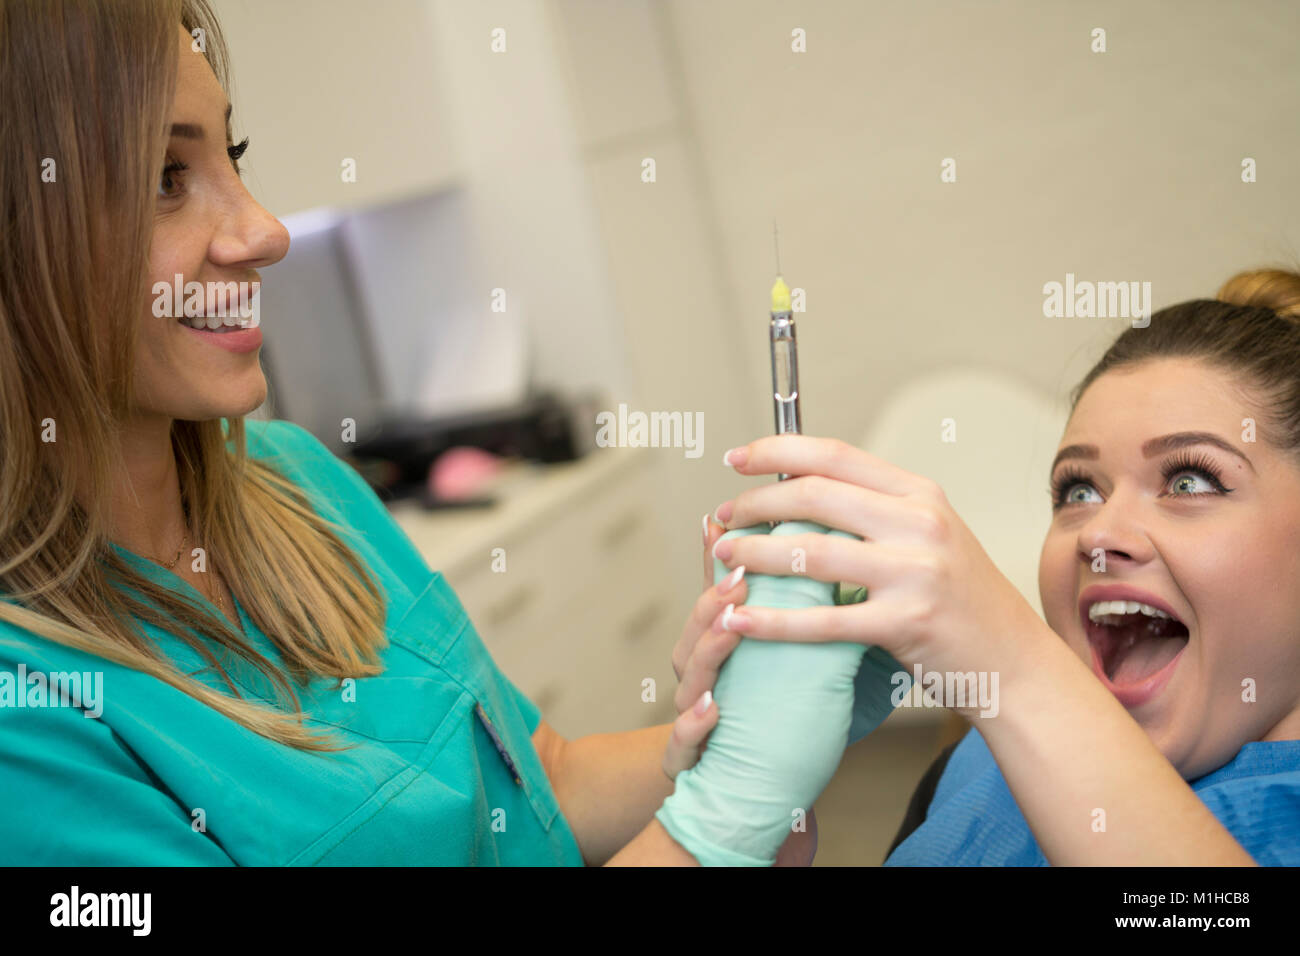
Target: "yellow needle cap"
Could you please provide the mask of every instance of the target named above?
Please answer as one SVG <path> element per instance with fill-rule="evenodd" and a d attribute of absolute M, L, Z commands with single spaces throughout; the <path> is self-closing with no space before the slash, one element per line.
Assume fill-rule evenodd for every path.
<path fill-rule="evenodd" d="M 788 287 L 781 276 L 777 276 L 771 291 L 771 312 L 789 312 L 791 308 L 791 295 Z"/>

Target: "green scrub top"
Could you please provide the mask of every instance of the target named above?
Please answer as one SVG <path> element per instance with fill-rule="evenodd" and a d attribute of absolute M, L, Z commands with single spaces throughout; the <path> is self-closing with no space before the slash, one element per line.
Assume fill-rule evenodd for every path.
<path fill-rule="evenodd" d="M 247 422 L 249 455 L 276 467 L 303 489 L 319 514 L 336 522 L 387 594 L 387 647 L 382 651 L 383 673 L 338 690 L 333 680 L 316 678 L 298 692 L 308 728 L 329 731 L 350 749 L 325 753 L 298 750 L 261 737 L 179 690 L 141 673 L 0 622 L 0 865 L 583 865 L 577 842 L 560 809 L 530 737 L 540 722 L 539 710 L 496 667 L 460 602 L 439 572 L 432 572 L 370 487 L 311 434 L 287 421 Z M 42 705 L 38 687 L 55 673 L 102 673 L 100 717 L 85 692 L 80 707 Z M 170 635 L 139 621 L 138 628 L 184 671 L 225 693 L 230 692 L 202 658 Z M 215 644 L 213 649 L 245 697 L 273 701 L 266 678 Z M 187 582 L 156 564 L 119 547 L 120 554 L 152 578 L 211 607 Z M 277 665 L 279 652 L 237 606 L 248 640 Z"/>

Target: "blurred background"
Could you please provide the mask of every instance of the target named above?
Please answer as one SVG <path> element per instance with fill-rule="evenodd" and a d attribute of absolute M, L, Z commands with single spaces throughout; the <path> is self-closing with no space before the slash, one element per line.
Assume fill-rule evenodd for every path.
<path fill-rule="evenodd" d="M 844 439 L 938 482 L 997 562 L 1037 608 L 1037 555 L 1049 521 L 1048 468 L 1064 427 L 1067 393 L 1130 319 L 1044 316 L 1045 283 L 1150 282 L 1152 308 L 1206 296 L 1240 268 L 1295 264 L 1300 203 L 1300 71 L 1295 52 L 1300 10 L 1293 2 L 862 2 L 841 0 L 213 0 L 231 49 L 235 140 L 250 136 L 245 182 L 293 236 L 288 258 L 263 272 L 264 357 L 272 395 L 257 415 L 300 422 L 370 479 L 428 559 L 452 583 L 501 668 L 567 737 L 661 723 L 674 717 L 670 650 L 701 587 L 700 518 L 753 482 L 721 465 L 724 450 L 772 431 L 767 297 L 776 269 L 772 222 L 779 225 L 780 270 L 803 299 L 797 317 L 805 432 Z M 849 753 L 818 807 L 821 865 L 881 863 L 918 781 L 939 750 L 968 729 L 939 710 L 905 706 Z M 623 409 L 682 423 L 659 448 L 601 441 L 596 415 Z"/>

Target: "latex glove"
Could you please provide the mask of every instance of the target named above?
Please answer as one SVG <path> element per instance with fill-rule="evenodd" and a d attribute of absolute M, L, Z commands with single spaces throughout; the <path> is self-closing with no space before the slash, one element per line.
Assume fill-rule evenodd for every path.
<path fill-rule="evenodd" d="M 714 688 L 720 718 L 697 765 L 678 774 L 675 790 L 656 815 L 669 834 L 703 865 L 771 865 L 798 815 L 808 810 L 837 770 L 854 718 L 855 687 L 866 646 L 853 643 L 829 643 L 811 647 L 772 641 L 742 641 L 729 657 Z M 834 604 L 837 586 L 794 573 L 790 576 L 748 575 L 748 606 L 795 608 Z M 853 537 L 809 522 L 787 521 L 770 530 L 774 536 L 818 532 Z M 866 680 L 873 704 L 859 723 L 866 727 L 880 709 L 873 695 L 879 681 L 880 663 L 876 658 Z M 770 532 L 766 524 L 727 532 L 722 538 Z M 720 562 L 715 562 L 715 581 L 729 572 Z"/>
<path fill-rule="evenodd" d="M 895 658 L 882 648 L 873 645 L 867 648 L 854 681 L 854 700 L 851 726 L 849 733 L 849 745 L 853 744 L 871 733 L 887 718 L 894 708 L 893 697 L 896 689 L 901 687 L 904 694 L 912 688 L 912 676 Z M 860 587 L 854 588 L 841 584 L 836 587 L 836 605 L 859 603 L 867 598 L 867 589 Z"/>

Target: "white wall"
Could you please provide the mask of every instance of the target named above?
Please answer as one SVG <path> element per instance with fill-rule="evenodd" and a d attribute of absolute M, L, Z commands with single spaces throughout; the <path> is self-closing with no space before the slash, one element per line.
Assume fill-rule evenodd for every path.
<path fill-rule="evenodd" d="M 1300 258 L 1300 127 L 1293 120 L 1300 102 L 1300 6 L 1283 0 L 1227 5 L 1209 0 L 1088 3 L 728 0 L 601 3 L 597 0 L 551 0 L 571 75 L 579 129 L 634 355 L 643 367 L 701 351 L 718 372 L 712 389 L 689 358 L 679 381 L 645 375 L 653 408 L 696 402 L 714 423 L 704 466 L 662 462 L 677 477 L 669 523 L 673 529 L 752 482 L 716 473 L 716 452 L 770 430 L 764 305 L 772 274 L 771 221 L 780 221 L 782 267 L 791 283 L 807 290 L 808 312 L 798 317 L 805 430 L 855 441 L 878 425 L 878 410 L 917 380 L 974 366 L 995 371 L 1011 389 L 1029 390 L 1063 415 L 1063 397 L 1122 329 L 1125 320 L 1044 318 L 1042 286 L 1071 272 L 1081 279 L 1150 281 L 1156 307 L 1213 293 L 1237 270 Z M 1032 602 L 1038 598 L 1021 556 L 1035 564 L 1049 510 L 1044 488 L 1056 442 L 1013 424 L 1006 437 L 1022 441 L 1033 496 L 1025 503 L 1021 470 L 984 506 L 962 503 L 970 524 L 995 530 L 998 515 L 1039 509 L 992 545 Z M 937 409 L 924 404 L 890 449 L 922 471 L 940 455 Z M 977 404 L 945 391 L 967 454 L 979 455 Z M 679 336 L 658 339 L 665 279 L 673 283 L 669 313 L 690 316 Z M 648 188 L 632 179 L 633 164 L 647 154 L 658 158 L 659 184 Z M 1259 182 L 1241 182 L 1241 160 L 1257 160 Z M 1107 53 L 1091 53 L 1092 28 L 1107 30 Z M 957 183 L 939 181 L 944 158 L 957 160 Z M 806 30 L 807 53 L 790 52 L 793 29 Z"/>
<path fill-rule="evenodd" d="M 967 362 L 993 367 L 1054 393 L 1075 384 L 1123 322 L 1042 317 L 1042 285 L 1073 272 L 1081 278 L 1150 280 L 1158 306 L 1213 293 L 1232 272 L 1300 250 L 1300 63 L 1296 56 L 1300 6 L 1288 0 L 1227 4 L 1217 0 L 1062 2 L 784 2 L 780 0 L 668 0 L 673 31 L 717 219 L 728 285 L 756 299 L 770 280 L 770 219 L 781 221 L 783 265 L 791 282 L 809 290 L 801 339 L 810 429 L 842 436 L 862 434 L 883 396 L 918 373 Z M 1260 180 L 1250 186 L 1239 181 L 1243 156 L 1257 158 Z M 1107 29 L 1108 53 L 1090 53 L 1090 30 Z M 939 182 L 942 158 L 957 159 L 958 182 Z M 808 53 L 790 53 L 790 32 L 806 29 Z"/>
<path fill-rule="evenodd" d="M 661 496 L 651 506 L 671 539 L 684 601 L 696 584 L 698 517 L 748 484 L 720 466 L 723 449 L 770 431 L 765 308 L 772 275 L 771 221 L 779 219 L 785 277 L 808 292 L 808 311 L 799 317 L 805 419 L 810 432 L 854 440 L 870 431 L 883 404 L 909 381 L 970 366 L 993 370 L 1014 386 L 1061 398 L 1123 327 L 1123 320 L 1043 318 L 1043 284 L 1065 278 L 1151 281 L 1156 307 L 1214 291 L 1235 270 L 1297 257 L 1300 212 L 1300 68 L 1295 53 L 1300 7 L 1286 0 L 1002 3 L 739 0 L 376 0 L 363 6 L 339 0 L 216 0 L 234 44 L 238 122 L 253 136 L 250 180 L 273 211 L 383 198 L 454 183 L 466 187 L 485 273 L 524 291 L 544 378 L 607 385 L 613 403 L 705 414 L 705 454 L 691 461 L 674 449 L 654 452 Z M 919 421 L 899 455 L 924 462 L 939 430 Z M 364 188 L 347 191 L 335 182 L 342 155 L 361 155 Z M 487 30 L 506 27 L 510 52 L 491 55 Z M 1259 182 L 1242 184 L 1239 164 L 1246 155 L 1258 160 Z M 1107 30 L 1108 53 L 1089 51 L 1094 27 Z M 957 160 L 957 183 L 939 181 L 944 157 Z M 809 52 L 790 52 L 790 32 L 805 29 Z M 656 159 L 658 182 L 640 181 L 642 159 Z M 1035 451 L 1043 483 L 1053 447 Z"/>
<path fill-rule="evenodd" d="M 436 41 L 440 84 L 448 93 L 446 118 L 460 157 L 460 178 L 468 192 L 477 246 L 484 263 L 483 307 L 487 309 L 491 288 L 500 288 L 527 305 L 527 319 L 537 378 L 546 385 L 576 387 L 595 386 L 610 392 L 628 389 L 626 354 L 592 202 L 578 162 L 570 103 L 562 84 L 556 45 L 544 5 L 528 0 L 473 4 L 457 0 L 428 0 L 423 4 L 431 33 Z M 504 29 L 505 52 L 492 52 L 493 29 Z"/>
<path fill-rule="evenodd" d="M 548 8 L 574 108 L 575 136 L 585 177 L 598 213 L 602 254 L 596 265 L 607 265 L 632 373 L 625 387 L 611 396 L 635 409 L 703 414 L 703 454 L 692 460 L 676 447 L 651 450 L 660 495 L 652 506 L 669 542 L 680 621 L 701 589 L 701 552 L 698 533 L 702 516 L 749 484 L 720 463 L 724 450 L 771 431 L 770 375 L 766 362 L 768 278 L 760 288 L 738 291 L 725 259 L 714 199 L 705 179 L 698 132 L 681 75 L 667 7 L 649 0 L 549 0 Z M 656 161 L 655 182 L 641 179 L 644 159 Z"/>
<path fill-rule="evenodd" d="M 351 0 L 211 0 L 231 51 L 235 141 L 249 134 L 251 142 L 244 164 L 251 190 L 273 214 L 282 215 L 323 206 L 349 207 L 384 201 L 453 184 L 459 172 L 458 154 L 445 117 L 447 91 L 439 80 L 435 42 L 424 25 L 421 6 L 411 0 L 364 4 Z M 343 158 L 357 160 L 357 182 L 343 183 L 340 174 Z"/>

